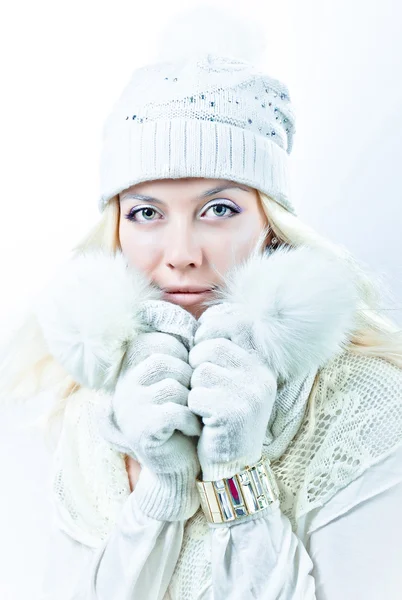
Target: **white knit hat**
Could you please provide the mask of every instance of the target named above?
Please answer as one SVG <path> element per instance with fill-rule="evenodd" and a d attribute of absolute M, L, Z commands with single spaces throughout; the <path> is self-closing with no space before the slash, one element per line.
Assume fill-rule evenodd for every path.
<path fill-rule="evenodd" d="M 101 212 L 112 197 L 134 184 L 157 179 L 195 177 L 226 179 L 245 184 L 267 194 L 292 213 L 297 214 L 291 202 L 288 157 L 291 151 L 295 126 L 295 117 L 286 85 L 260 71 L 247 60 L 237 58 L 242 51 L 246 55 L 245 44 L 224 54 L 204 51 L 194 42 L 194 47 L 182 46 L 186 50 L 171 60 L 158 62 L 136 69 L 104 125 L 100 169 L 100 191 L 99 208 Z M 225 14 L 225 28 L 233 27 L 233 20 L 228 24 Z M 171 32 L 171 39 L 177 39 L 177 32 Z M 208 35 L 208 48 L 214 36 Z M 225 37 L 219 22 L 220 36 Z M 244 26 L 241 38 L 237 35 L 237 40 L 245 37 Z M 174 55 L 170 42 L 169 55 Z M 191 19 L 199 18 L 193 11 Z M 166 45 L 161 50 L 167 54 Z"/>

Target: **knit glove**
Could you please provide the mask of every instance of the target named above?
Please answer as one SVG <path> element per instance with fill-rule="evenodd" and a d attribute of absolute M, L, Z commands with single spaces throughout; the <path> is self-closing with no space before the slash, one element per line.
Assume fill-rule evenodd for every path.
<path fill-rule="evenodd" d="M 139 479 L 134 489 L 137 502 L 144 513 L 156 519 L 173 521 L 187 519 L 195 513 L 199 505 L 199 497 L 195 485 L 195 481 L 200 469 L 194 436 L 199 436 L 201 429 L 199 419 L 188 409 L 187 402 L 192 371 L 188 363 L 188 350 L 173 335 L 157 332 L 139 334 L 131 348 L 132 357 L 131 366 L 118 381 L 115 392 L 107 403 L 107 410 L 99 422 L 100 431 L 103 437 L 118 449 L 139 461 L 142 467 Z"/>
<path fill-rule="evenodd" d="M 248 352 L 228 339 L 218 338 L 203 341 L 193 347 L 189 355 L 189 363 L 194 370 L 191 379 L 191 388 L 188 398 L 188 406 L 192 412 L 202 418 L 203 427 L 198 446 L 198 455 L 202 471 L 203 480 L 209 481 L 231 476 L 261 459 L 263 443 L 277 388 L 276 378 L 272 370 L 262 363 L 257 354 Z"/>

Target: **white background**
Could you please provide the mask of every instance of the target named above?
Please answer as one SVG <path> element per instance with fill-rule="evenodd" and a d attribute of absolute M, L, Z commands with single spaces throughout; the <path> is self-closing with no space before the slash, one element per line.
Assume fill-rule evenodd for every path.
<path fill-rule="evenodd" d="M 16 1 L 1 9 L 0 22 L 1 89 L 0 94 L 0 181 L 1 185 L 0 250 L 1 261 L 0 328 L 2 339 L 56 266 L 97 220 L 98 161 L 102 123 L 136 66 L 151 60 L 160 28 L 180 9 L 181 2 L 77 1 Z M 347 247 L 381 278 L 395 298 L 388 298 L 383 307 L 400 325 L 402 321 L 401 235 L 402 217 L 402 64 L 401 7 L 396 1 L 348 0 L 291 0 L 234 2 L 221 0 L 218 4 L 265 23 L 267 39 L 266 71 L 288 84 L 297 117 L 294 147 L 291 157 L 293 200 L 299 216 L 324 234 Z M 44 543 L 49 524 L 49 501 L 46 492 L 49 458 L 39 434 L 17 428 L 43 411 L 44 402 L 13 411 L 2 411 L 0 422 L 0 461 L 2 488 L 0 499 L 0 597 L 4 600 L 36 600 L 44 555 Z"/>

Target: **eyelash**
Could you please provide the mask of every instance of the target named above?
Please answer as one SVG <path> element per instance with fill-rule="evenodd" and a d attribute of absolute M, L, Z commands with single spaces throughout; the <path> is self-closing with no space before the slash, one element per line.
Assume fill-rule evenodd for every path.
<path fill-rule="evenodd" d="M 143 206 L 138 208 L 130 210 L 125 216 L 128 220 L 133 222 L 142 223 L 151 222 L 156 219 L 147 219 L 143 221 L 138 221 L 135 217 L 136 214 L 149 208 L 155 211 L 157 210 L 150 206 Z M 236 215 L 243 211 L 240 210 L 233 205 L 231 205 L 221 202 L 210 205 L 206 210 L 209 210 L 217 206 L 223 206 L 231 210 L 232 214 L 227 218 L 231 218 Z M 217 220 L 223 218 L 218 216 Z"/>

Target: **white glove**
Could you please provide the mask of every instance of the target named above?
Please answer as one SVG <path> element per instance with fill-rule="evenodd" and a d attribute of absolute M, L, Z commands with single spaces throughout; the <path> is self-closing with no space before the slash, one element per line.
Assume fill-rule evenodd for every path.
<path fill-rule="evenodd" d="M 201 429 L 200 420 L 188 409 L 187 402 L 192 371 L 188 363 L 188 352 L 184 345 L 172 335 L 158 332 L 146 332 L 138 335 L 131 347 L 130 367 L 119 379 L 114 393 L 108 401 L 106 414 L 100 417 L 99 425 L 102 436 L 120 451 L 128 454 L 140 462 L 142 466 L 140 477 L 133 492 L 142 511 L 155 519 L 171 521 L 189 519 L 199 507 L 199 498 L 195 482 L 200 470 L 195 441 L 191 436 L 199 436 Z"/>
<path fill-rule="evenodd" d="M 195 345 L 189 355 L 189 361 L 194 370 L 191 379 L 191 388 L 188 398 L 188 407 L 197 415 L 201 417 L 204 424 L 198 445 L 198 455 L 201 466 L 203 480 L 209 481 L 231 476 L 258 461 L 261 457 L 266 430 L 276 395 L 277 387 L 276 377 L 273 371 L 261 362 L 257 354 L 247 351 L 228 339 L 219 338 L 206 340 Z"/>

